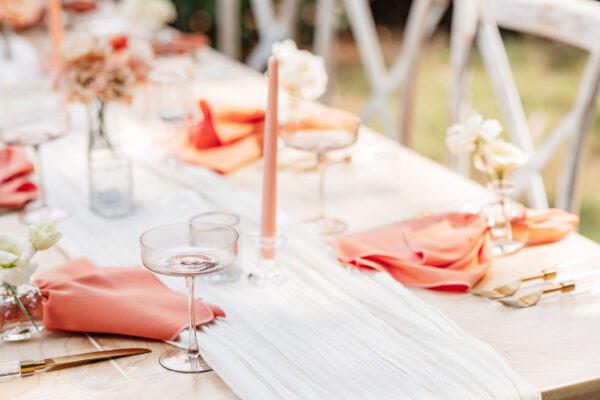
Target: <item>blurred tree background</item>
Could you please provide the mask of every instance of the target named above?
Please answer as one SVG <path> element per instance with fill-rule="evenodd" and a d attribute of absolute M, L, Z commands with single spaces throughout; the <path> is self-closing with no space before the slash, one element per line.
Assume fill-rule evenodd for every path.
<path fill-rule="evenodd" d="M 573 104 L 587 54 L 570 46 L 525 35 L 503 31 L 502 35 L 532 133 L 538 142 L 554 126 Z M 445 155 L 444 142 L 445 132 L 449 122 L 448 105 L 450 84 L 449 35 L 451 10 L 448 10 L 431 42 L 427 43 L 419 68 L 413 128 L 414 150 L 443 164 Z M 369 89 L 356 46 L 341 7 L 338 11 L 337 34 L 333 57 L 336 72 L 330 77 L 332 93 L 331 102 L 335 106 L 359 113 L 367 97 Z M 600 108 L 598 104 L 584 165 L 580 232 L 596 241 L 600 241 L 600 143 Z M 391 63 L 400 51 L 402 34 L 410 6 L 411 0 L 371 0 L 370 4 L 376 23 L 381 46 L 387 62 Z M 172 0 L 178 9 L 178 18 L 172 25 L 183 31 L 201 32 L 210 37 L 214 47 L 217 19 L 217 0 Z M 473 77 L 472 92 L 472 105 L 486 117 L 500 119 L 500 114 L 480 56 L 475 49 L 472 58 Z M 301 46 L 311 50 L 316 0 L 302 0 L 299 13 L 296 40 Z M 258 36 L 249 0 L 242 0 L 240 13 L 242 57 L 245 58 L 257 41 Z M 543 171 L 550 199 L 552 203 L 562 154 L 558 154 Z M 397 98 L 393 98 L 390 105 L 396 113 L 399 109 Z M 372 120 L 368 125 L 381 132 L 378 120 Z"/>

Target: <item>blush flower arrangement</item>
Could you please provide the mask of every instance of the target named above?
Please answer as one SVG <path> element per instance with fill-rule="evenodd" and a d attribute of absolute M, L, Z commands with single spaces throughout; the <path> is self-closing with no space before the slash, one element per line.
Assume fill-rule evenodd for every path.
<path fill-rule="evenodd" d="M 125 36 L 119 36 L 111 38 L 97 37 L 89 35 L 78 34 L 68 37 L 61 46 L 62 63 L 55 82 L 55 88 L 66 96 L 69 101 L 85 103 L 88 107 L 89 133 L 89 146 L 90 152 L 95 148 L 107 148 L 113 152 L 113 146 L 107 134 L 105 124 L 105 112 L 107 103 L 115 101 L 129 102 L 133 95 L 133 90 L 136 85 L 145 81 L 150 71 L 153 54 L 151 47 L 145 42 L 140 40 L 131 40 Z"/>
<path fill-rule="evenodd" d="M 86 104 L 95 99 L 106 101 L 130 100 L 133 87 L 137 84 L 145 81 L 150 70 L 150 63 L 153 55 L 150 46 L 144 42 L 131 40 L 123 35 L 109 39 L 85 35 L 75 35 L 66 39 L 61 46 L 62 63 L 56 81 L 56 88 L 67 96 L 69 100 L 82 102 Z"/>

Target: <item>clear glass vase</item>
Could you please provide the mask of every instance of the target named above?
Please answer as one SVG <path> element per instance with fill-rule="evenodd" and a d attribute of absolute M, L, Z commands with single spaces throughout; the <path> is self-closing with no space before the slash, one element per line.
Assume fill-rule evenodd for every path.
<path fill-rule="evenodd" d="M 128 215 L 133 211 L 132 170 L 132 164 L 130 158 L 119 152 L 110 139 L 106 127 L 106 101 L 95 98 L 88 105 L 88 128 L 89 132 L 88 153 L 88 169 L 90 200 L 90 207 L 96 214 L 108 218 L 120 217 Z"/>
<path fill-rule="evenodd" d="M 0 338 L 5 341 L 18 341 L 27 339 L 43 330 L 43 305 L 44 299 L 38 287 L 32 284 L 27 283 L 17 287 L 4 284 L 0 286 Z"/>
<path fill-rule="evenodd" d="M 514 183 L 504 180 L 493 180 L 488 185 L 491 190 L 495 193 L 496 201 L 487 205 L 483 206 L 481 211 L 483 215 L 487 220 L 490 227 L 493 246 L 493 254 L 497 256 L 511 254 L 516 252 L 526 245 L 526 238 L 513 236 L 512 221 L 519 218 L 524 214 L 524 207 L 513 200 L 515 188 Z"/>

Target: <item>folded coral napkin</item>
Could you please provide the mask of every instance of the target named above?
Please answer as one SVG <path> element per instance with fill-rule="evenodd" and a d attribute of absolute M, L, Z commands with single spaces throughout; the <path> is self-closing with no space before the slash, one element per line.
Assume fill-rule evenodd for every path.
<path fill-rule="evenodd" d="M 264 121 L 264 110 L 224 107 L 216 105 L 209 105 L 206 101 L 202 100 L 198 103 L 203 116 L 201 121 L 189 127 L 187 140 L 184 145 L 181 154 L 183 160 L 190 163 L 206 166 L 220 173 L 228 173 L 260 157 L 262 153 L 261 135 L 263 131 Z"/>
<path fill-rule="evenodd" d="M 454 291 L 465 291 L 474 286 L 484 275 L 490 266 L 492 258 L 488 226 L 481 216 L 474 214 L 449 213 L 408 220 L 390 226 L 358 234 L 350 235 L 337 240 L 335 246 L 340 262 L 350 266 L 387 272 L 406 286 L 421 287 L 439 290 Z"/>
<path fill-rule="evenodd" d="M 201 47 L 209 46 L 210 40 L 206 35 L 198 33 L 190 33 L 188 34 L 182 34 L 174 35 L 168 42 L 158 41 L 151 44 L 155 54 L 163 56 L 167 55 L 191 53 Z"/>
<path fill-rule="evenodd" d="M 110 267 L 96 268 L 88 259 L 80 258 L 40 274 L 35 280 L 45 299 L 43 307 L 43 324 L 49 330 L 76 331 L 118 334 L 165 340 L 174 340 L 181 331 L 188 326 L 187 296 L 172 291 L 165 286 L 150 272 L 140 267 Z M 209 323 L 216 317 L 225 317 L 224 312 L 216 306 L 196 300 L 196 320 L 198 325 Z"/>
<path fill-rule="evenodd" d="M 579 223 L 579 217 L 563 210 L 557 209 L 540 210 L 534 209 L 525 209 L 524 215 L 520 218 L 511 221 L 513 234 L 516 238 L 521 237 L 526 238 L 529 245 L 549 243 L 557 241 L 563 238 L 569 233 L 575 230 Z"/>
<path fill-rule="evenodd" d="M 25 175 L 27 175 L 33 172 L 33 166 L 27 159 L 24 148 L 6 147 L 0 150 L 0 207 L 7 208 L 21 208 L 28 202 L 37 198 L 37 189 L 35 185 L 29 181 Z"/>

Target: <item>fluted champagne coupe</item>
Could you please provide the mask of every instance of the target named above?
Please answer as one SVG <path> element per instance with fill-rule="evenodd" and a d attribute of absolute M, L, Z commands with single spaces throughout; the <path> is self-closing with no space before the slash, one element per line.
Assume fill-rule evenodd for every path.
<path fill-rule="evenodd" d="M 219 272 L 232 265 L 235 261 L 238 249 L 238 233 L 230 226 L 208 223 L 191 223 L 187 222 L 170 224 L 157 227 L 146 232 L 140 237 L 142 263 L 149 270 L 158 274 L 185 277 L 188 295 L 189 331 L 189 345 L 187 351 L 169 350 L 161 355 L 159 360 L 161 365 L 167 369 L 179 372 L 203 372 L 211 369 L 206 364 L 200 354 L 197 342 L 196 333 L 194 285 L 194 277 Z"/>

